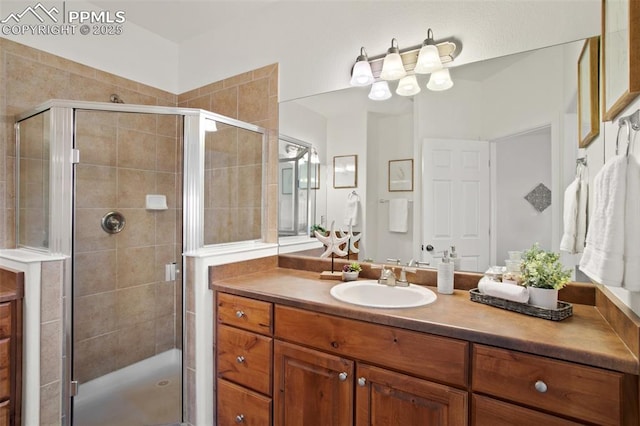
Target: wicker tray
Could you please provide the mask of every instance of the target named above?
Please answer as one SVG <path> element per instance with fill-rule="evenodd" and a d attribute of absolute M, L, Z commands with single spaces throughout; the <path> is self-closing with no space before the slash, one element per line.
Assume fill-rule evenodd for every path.
<path fill-rule="evenodd" d="M 573 315 L 571 304 L 563 301 L 558 301 L 557 309 L 549 309 L 533 305 L 511 301 L 483 294 L 476 288 L 469 290 L 470 298 L 472 301 L 485 304 L 504 309 L 549 320 L 558 321 L 563 320 Z"/>

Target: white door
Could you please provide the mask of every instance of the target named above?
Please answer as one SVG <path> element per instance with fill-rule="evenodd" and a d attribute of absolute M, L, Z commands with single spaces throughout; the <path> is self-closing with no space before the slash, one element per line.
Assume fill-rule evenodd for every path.
<path fill-rule="evenodd" d="M 434 250 L 430 254 L 425 252 L 423 257 L 433 265 L 437 264 L 439 256 L 435 253 L 447 250 L 454 245 L 461 260 L 460 270 L 484 272 L 489 267 L 490 249 L 490 211 L 489 142 L 483 141 L 444 139 L 424 139 L 422 152 L 423 168 L 423 247 L 432 246 Z"/>

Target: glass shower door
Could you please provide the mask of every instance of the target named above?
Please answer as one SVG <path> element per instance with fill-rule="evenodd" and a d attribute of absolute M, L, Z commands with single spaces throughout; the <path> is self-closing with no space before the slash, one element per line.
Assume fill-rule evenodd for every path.
<path fill-rule="evenodd" d="M 179 269 L 182 245 L 181 222 L 182 177 L 181 148 L 182 118 L 172 115 L 75 110 L 75 148 L 80 152 L 80 161 L 75 168 L 73 269 L 73 379 L 79 383 L 79 390 L 73 401 L 73 425 L 162 425 L 180 423 L 182 418 L 182 281 Z"/>

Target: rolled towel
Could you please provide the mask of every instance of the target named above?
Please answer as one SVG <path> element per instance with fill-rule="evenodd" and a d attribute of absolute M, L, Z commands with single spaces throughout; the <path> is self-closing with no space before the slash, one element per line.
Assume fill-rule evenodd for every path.
<path fill-rule="evenodd" d="M 520 286 L 512 284 L 508 284 L 494 281 L 484 276 L 478 283 L 478 288 L 480 292 L 487 295 L 520 303 L 527 303 L 529 298 L 529 291 L 527 287 Z"/>

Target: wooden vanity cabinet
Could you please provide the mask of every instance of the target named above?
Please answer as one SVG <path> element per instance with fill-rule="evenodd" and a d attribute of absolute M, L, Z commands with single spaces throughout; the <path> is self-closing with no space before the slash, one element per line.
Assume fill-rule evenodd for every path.
<path fill-rule="evenodd" d="M 420 333 L 276 305 L 275 314 L 274 420 L 276 425 L 302 424 L 317 425 L 416 425 L 420 424 L 439 425 L 468 425 L 468 420 L 467 361 L 468 343 Z M 440 380 L 459 385 L 461 389 L 426 379 Z"/>
<path fill-rule="evenodd" d="M 255 426 L 271 426 L 272 410 L 272 374 L 273 360 L 272 315 L 273 305 L 269 303 L 223 293 L 217 293 L 217 337 L 216 341 L 217 377 L 217 425 L 221 426 L 241 424 Z"/>

